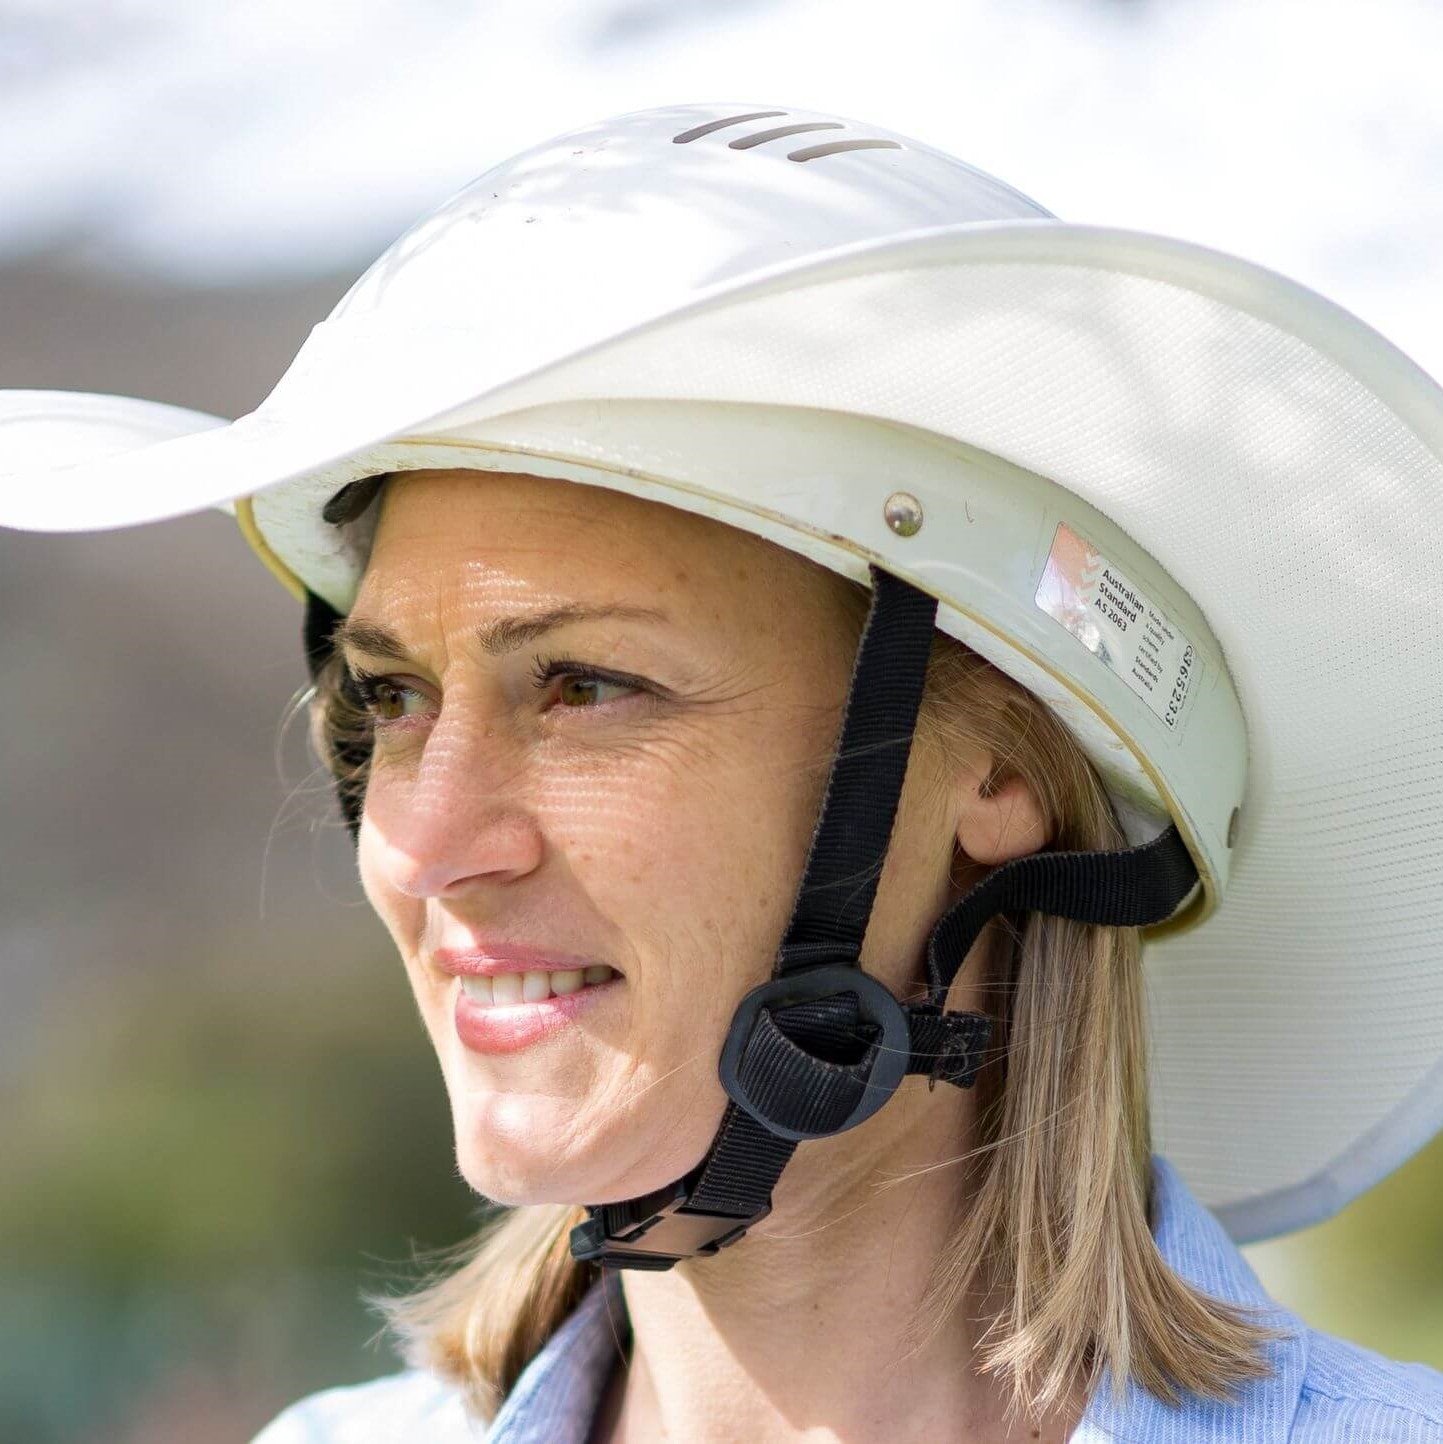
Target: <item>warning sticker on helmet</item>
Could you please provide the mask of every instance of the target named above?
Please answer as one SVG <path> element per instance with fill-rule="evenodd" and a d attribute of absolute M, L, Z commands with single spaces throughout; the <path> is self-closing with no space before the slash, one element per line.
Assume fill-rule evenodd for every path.
<path fill-rule="evenodd" d="M 1198 664 L 1195 649 L 1178 627 L 1119 569 L 1063 523 L 1057 529 L 1035 597 L 1036 606 L 1054 618 L 1128 685 L 1169 729 L 1179 728 L 1194 688 Z"/>

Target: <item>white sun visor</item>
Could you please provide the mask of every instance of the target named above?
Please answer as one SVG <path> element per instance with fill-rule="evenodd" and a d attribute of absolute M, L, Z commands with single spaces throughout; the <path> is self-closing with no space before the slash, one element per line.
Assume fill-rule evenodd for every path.
<path fill-rule="evenodd" d="M 201 412 L 136 398 L 69 391 L 17 390 L 0 393 L 0 523 L 24 530 L 93 530 L 96 510 L 84 495 L 66 486 L 66 469 L 226 425 L 225 419 Z M 155 519 L 144 497 L 131 492 L 124 501 L 140 514 L 129 516 L 123 503 L 112 526 Z M 44 478 L 48 485 L 4 485 L 4 476 Z M 191 511 L 197 507 L 192 490 L 178 510 Z M 212 500 L 228 504 L 232 497 L 221 495 Z"/>

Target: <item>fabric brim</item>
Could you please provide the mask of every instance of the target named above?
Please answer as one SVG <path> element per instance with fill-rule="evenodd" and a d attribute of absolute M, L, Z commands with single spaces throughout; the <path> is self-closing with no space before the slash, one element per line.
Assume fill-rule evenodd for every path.
<path fill-rule="evenodd" d="M 97 530 L 96 507 L 84 492 L 57 479 L 63 469 L 82 467 L 163 442 L 227 426 L 226 420 L 209 414 L 137 398 L 80 392 L 16 390 L 0 392 L 0 524 L 28 530 Z M 142 497 L 127 502 L 145 511 Z"/>

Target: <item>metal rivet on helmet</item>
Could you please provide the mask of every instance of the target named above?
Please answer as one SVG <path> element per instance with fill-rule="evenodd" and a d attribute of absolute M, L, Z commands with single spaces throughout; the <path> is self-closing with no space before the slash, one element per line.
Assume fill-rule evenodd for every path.
<path fill-rule="evenodd" d="M 896 534 L 903 537 L 909 537 L 918 533 L 922 527 L 924 516 L 921 504 L 915 496 L 906 492 L 899 491 L 891 494 L 884 504 L 884 518 L 889 528 Z"/>

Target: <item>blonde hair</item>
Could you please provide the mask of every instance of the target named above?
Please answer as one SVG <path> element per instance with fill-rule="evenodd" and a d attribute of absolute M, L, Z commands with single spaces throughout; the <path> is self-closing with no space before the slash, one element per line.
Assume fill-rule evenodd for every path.
<path fill-rule="evenodd" d="M 942 1246 L 918 1323 L 923 1334 L 981 1298 L 990 1306 L 978 1364 L 1005 1381 L 1019 1410 L 1040 1415 L 1081 1387 L 1090 1396 L 1106 1372 L 1119 1392 L 1130 1381 L 1169 1403 L 1185 1392 L 1225 1399 L 1237 1385 L 1267 1373 L 1260 1346 L 1271 1334 L 1240 1310 L 1202 1294 L 1171 1271 L 1160 1256 L 1149 1228 L 1150 1159 L 1144 993 L 1139 932 L 1032 914 L 992 928 L 1002 934 L 994 974 L 985 980 L 983 1008 L 996 1020 L 997 1059 L 978 1078 L 980 1138 L 958 1164 L 973 1169 L 974 1201 Z M 555 1205 L 516 1208 L 500 1214 L 473 1240 L 443 1254 L 429 1281 L 405 1297 L 373 1298 L 412 1364 L 427 1367 L 461 1387 L 473 1412 L 487 1419 L 596 1277 L 569 1255 L 567 1235 L 584 1211 Z M 917 745 L 940 747 L 945 756 L 980 747 L 997 760 L 987 786 L 1021 777 L 1038 799 L 1053 846 L 1061 849 L 1110 849 L 1126 845 L 1105 789 L 1085 754 L 1056 716 L 1025 689 L 962 644 L 937 634 Z M 318 748 L 339 783 L 358 799 L 364 787 L 365 717 L 352 705 L 339 661 L 331 661 L 318 680 L 312 714 Z"/>

